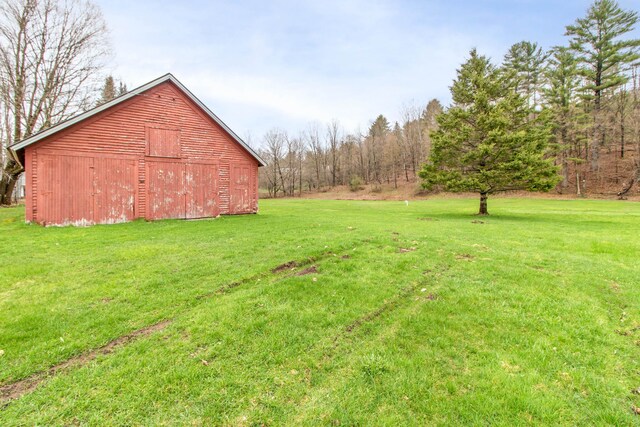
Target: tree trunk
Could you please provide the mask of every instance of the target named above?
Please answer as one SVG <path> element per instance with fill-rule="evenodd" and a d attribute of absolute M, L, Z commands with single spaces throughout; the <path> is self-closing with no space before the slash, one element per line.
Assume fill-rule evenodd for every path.
<path fill-rule="evenodd" d="M 561 185 L 561 191 L 564 192 L 567 190 L 569 183 L 569 175 L 568 152 L 568 148 L 562 148 L 561 157 L 561 174 L 562 178 Z M 562 126 L 561 135 L 563 145 L 566 144 L 567 138 L 567 130 L 566 126 Z"/>
<path fill-rule="evenodd" d="M 394 163 L 393 172 L 394 188 L 396 189 L 398 188 L 397 181 L 397 177 L 396 166 Z"/>
<path fill-rule="evenodd" d="M 620 140 L 620 154 L 621 158 L 624 158 L 625 152 L 625 129 L 624 122 L 621 122 L 620 127 L 620 133 L 621 131 Z"/>
<path fill-rule="evenodd" d="M 302 179 L 303 178 L 302 171 L 303 164 L 302 161 L 302 151 L 300 152 L 299 163 L 299 195 L 301 198 L 302 194 L 302 190 L 303 186 Z"/>
<path fill-rule="evenodd" d="M 600 146 L 599 142 L 592 144 L 591 149 L 591 159 L 590 166 L 591 172 L 598 172 L 599 168 L 599 162 Z"/>
<path fill-rule="evenodd" d="M 562 178 L 561 185 L 561 191 L 564 192 L 568 188 L 569 182 L 569 166 L 567 158 L 567 154 L 566 150 L 562 152 L 561 159 L 561 170 L 562 170 L 561 174 Z"/>
<path fill-rule="evenodd" d="M 632 188 L 636 182 L 640 182 L 640 160 L 636 160 L 635 165 L 636 169 L 632 178 L 626 183 L 621 191 L 617 193 L 618 199 L 622 200 L 626 199 L 626 196 Z"/>
<path fill-rule="evenodd" d="M 488 195 L 486 192 L 481 192 L 480 195 L 480 206 L 479 210 L 478 215 L 483 215 L 481 216 L 489 215 L 487 207 L 487 203 Z"/>
<path fill-rule="evenodd" d="M 5 167 L 0 180 L 0 206 L 7 206 L 12 204 L 12 198 L 14 189 L 18 179 L 23 170 L 18 163 L 12 159 L 9 159 Z"/>

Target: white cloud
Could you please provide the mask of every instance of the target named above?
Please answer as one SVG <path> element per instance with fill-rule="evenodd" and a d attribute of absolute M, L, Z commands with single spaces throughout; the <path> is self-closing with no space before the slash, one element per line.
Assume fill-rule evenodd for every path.
<path fill-rule="evenodd" d="M 348 129 L 365 128 L 381 112 L 392 120 L 399 119 L 401 106 L 411 100 L 424 104 L 435 96 L 445 103 L 449 100 L 448 90 L 457 69 L 473 46 L 498 62 L 509 45 L 522 39 L 541 39 L 548 44 L 561 42 L 564 26 L 582 13 L 586 6 L 546 0 L 519 2 L 492 0 L 486 2 L 441 0 L 415 1 L 356 0 L 299 2 L 290 0 L 223 2 L 195 1 L 190 3 L 111 0 L 102 0 L 104 12 L 112 31 L 117 64 L 114 71 L 132 87 L 171 71 L 242 136 L 251 133 L 256 140 L 270 128 L 279 127 L 295 132 L 309 122 L 339 119 Z"/>

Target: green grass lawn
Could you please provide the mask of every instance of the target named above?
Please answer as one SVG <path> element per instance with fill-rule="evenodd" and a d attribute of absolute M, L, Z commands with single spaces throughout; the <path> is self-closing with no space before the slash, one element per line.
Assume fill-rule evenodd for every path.
<path fill-rule="evenodd" d="M 47 228 L 23 224 L 23 208 L 0 209 L 1 272 L 0 277 L 0 387 L 34 376 L 43 379 L 36 388 L 16 399 L 0 401 L 0 425 L 419 425 L 432 424 L 531 425 L 640 425 L 632 409 L 640 405 L 640 352 L 640 204 L 627 202 L 492 199 L 489 218 L 474 217 L 476 199 L 431 200 L 412 203 L 302 200 L 263 200 L 258 215 L 219 218 L 214 220 L 142 222 L 84 228 Z M 118 338 L 167 319 L 167 327 L 128 339 L 108 351 L 90 352 Z M 299 267 L 272 272 L 276 266 L 295 260 Z M 49 368 L 71 359 L 77 362 L 46 375 Z"/>

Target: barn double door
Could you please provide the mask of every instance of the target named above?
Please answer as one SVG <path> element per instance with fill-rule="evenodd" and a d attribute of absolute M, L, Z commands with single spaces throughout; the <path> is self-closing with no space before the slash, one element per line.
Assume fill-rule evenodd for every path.
<path fill-rule="evenodd" d="M 41 224 L 70 225 L 84 225 L 96 223 L 111 223 L 131 221 L 135 216 L 137 169 L 135 160 L 131 158 L 120 158 L 52 153 L 41 151 L 37 159 L 37 183 L 35 220 Z"/>
<path fill-rule="evenodd" d="M 146 160 L 146 175 L 147 201 L 146 218 L 151 220 L 160 219 L 188 219 L 208 217 L 214 217 L 219 214 L 218 193 L 218 170 L 216 164 L 171 161 Z"/>

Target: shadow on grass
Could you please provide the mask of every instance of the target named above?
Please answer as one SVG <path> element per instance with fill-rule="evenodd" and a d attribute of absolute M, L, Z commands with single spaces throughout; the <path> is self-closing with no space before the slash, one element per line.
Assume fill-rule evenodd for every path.
<path fill-rule="evenodd" d="M 511 222 L 521 224 L 525 223 L 553 225 L 561 227 L 571 224 L 580 224 L 584 226 L 597 228 L 618 227 L 619 223 L 614 219 L 608 221 L 600 219 L 590 219 L 582 217 L 578 215 L 568 215 L 565 220 L 559 220 L 557 215 L 550 213 L 534 213 L 526 214 L 496 213 L 484 216 L 468 213 L 433 213 L 425 212 L 424 215 L 417 216 L 416 219 L 422 221 L 467 221 L 471 223 L 478 223 L 478 225 L 494 223 L 504 223 Z"/>
<path fill-rule="evenodd" d="M 425 212 L 425 214 L 416 217 L 417 220 L 426 221 L 430 219 L 440 221 L 452 220 L 459 221 L 468 220 L 470 223 L 474 221 L 487 223 L 495 221 L 504 221 L 517 222 L 548 223 L 563 224 L 564 222 L 553 218 L 552 215 L 548 215 L 535 213 L 518 215 L 501 213 L 496 213 L 488 215 L 480 215 L 473 213 L 463 213 L 459 212 L 453 213 L 431 213 Z M 601 222 L 605 224 L 608 222 Z"/>

